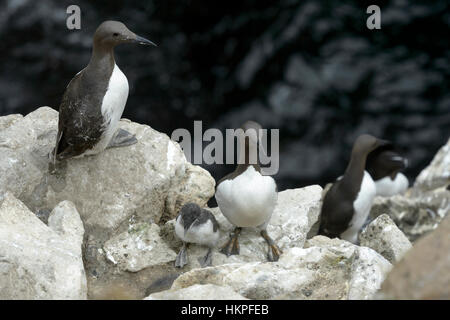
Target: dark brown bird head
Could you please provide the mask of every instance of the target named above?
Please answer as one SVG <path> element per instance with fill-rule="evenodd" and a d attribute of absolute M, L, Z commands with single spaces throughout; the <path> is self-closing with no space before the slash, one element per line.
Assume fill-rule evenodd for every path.
<path fill-rule="evenodd" d="M 122 22 L 116 21 L 105 21 L 98 27 L 94 35 L 94 46 L 97 46 L 110 48 L 122 43 L 136 43 L 156 46 L 156 44 L 149 40 L 139 36 L 134 33 L 127 28 Z"/>
<path fill-rule="evenodd" d="M 352 153 L 356 153 L 358 154 L 367 156 L 369 153 L 378 148 L 384 146 L 391 145 L 391 142 L 390 142 L 386 140 L 379 139 L 371 135 L 367 134 L 361 134 L 356 140 L 353 146 L 353 148 Z"/>

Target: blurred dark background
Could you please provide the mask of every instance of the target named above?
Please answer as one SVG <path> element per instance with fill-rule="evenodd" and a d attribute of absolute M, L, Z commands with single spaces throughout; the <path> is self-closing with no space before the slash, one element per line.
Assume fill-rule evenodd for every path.
<path fill-rule="evenodd" d="M 449 1 L 323 1 L 313 0 L 291 1 L 242 0 L 238 2 L 224 1 L 120 1 L 0 0 L 0 115 L 15 113 L 25 114 L 45 105 L 58 109 L 61 97 L 70 79 L 88 63 L 91 51 L 91 36 L 101 21 L 112 19 L 122 21 L 133 31 L 156 42 L 159 48 L 129 45 L 116 48 L 116 62 L 129 79 L 130 93 L 124 117 L 150 126 L 169 135 L 177 128 L 193 129 L 193 120 L 203 120 L 203 130 L 214 127 L 221 129 L 237 127 L 247 119 L 258 120 L 265 128 L 280 128 L 280 172 L 275 176 L 280 190 L 317 183 L 322 185 L 336 178 L 345 169 L 353 141 L 360 133 L 369 133 L 395 142 L 411 161 L 406 173 L 411 180 L 430 162 L 435 153 L 450 137 L 450 55 L 449 44 L 450 18 Z M 81 30 L 70 31 L 66 27 L 66 7 L 74 3 L 81 7 Z M 367 8 L 371 3 L 381 6 L 381 30 L 370 30 L 366 28 Z M 233 166 L 205 166 L 217 180 L 232 170 Z"/>

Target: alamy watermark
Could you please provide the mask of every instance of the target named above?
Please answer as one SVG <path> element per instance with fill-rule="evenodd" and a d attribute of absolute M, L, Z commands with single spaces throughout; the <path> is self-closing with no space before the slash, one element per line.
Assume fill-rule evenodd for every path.
<path fill-rule="evenodd" d="M 74 4 L 67 6 L 66 13 L 69 15 L 66 20 L 66 25 L 69 30 L 81 30 L 81 10 L 79 6 Z M 371 15 L 367 18 L 366 23 L 367 28 L 371 30 L 376 29 L 381 29 L 381 8 L 377 5 L 371 5 L 367 7 L 366 13 Z"/>
<path fill-rule="evenodd" d="M 379 6 L 375 5 L 371 5 L 367 8 L 366 12 L 367 14 L 371 14 L 367 19 L 366 24 L 367 28 L 371 30 L 376 29 L 381 29 L 381 10 Z"/>
<path fill-rule="evenodd" d="M 279 169 L 279 129 L 261 129 L 257 130 L 252 128 L 246 130 L 240 129 L 225 129 L 225 137 L 221 130 L 214 128 L 210 128 L 203 132 L 202 121 L 194 121 L 194 133 L 193 140 L 190 132 L 187 129 L 181 128 L 174 130 L 171 136 L 172 140 L 179 143 L 183 150 L 187 160 L 196 165 L 205 164 L 243 164 L 247 162 L 251 164 L 260 164 L 262 175 L 273 175 L 277 173 Z M 270 136 L 270 155 L 268 151 L 268 136 Z M 204 149 L 203 146 L 204 142 L 209 142 Z M 235 158 L 235 146 L 238 151 Z"/>

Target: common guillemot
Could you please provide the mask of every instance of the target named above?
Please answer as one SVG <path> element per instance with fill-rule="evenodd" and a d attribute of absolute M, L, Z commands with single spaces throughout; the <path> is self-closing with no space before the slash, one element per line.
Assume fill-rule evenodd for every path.
<path fill-rule="evenodd" d="M 218 222 L 210 211 L 200 208 L 196 203 L 186 203 L 181 209 L 175 223 L 175 234 L 183 241 L 183 245 L 175 261 L 175 266 L 180 268 L 188 263 L 187 246 L 189 243 L 193 243 L 209 247 L 207 253 L 203 258 L 199 260 L 201 266 L 203 267 L 211 265 L 212 261 L 212 248 L 215 247 L 219 239 L 220 234 Z"/>
<path fill-rule="evenodd" d="M 127 78 L 115 63 L 114 54 L 114 47 L 119 44 L 129 42 L 151 45 L 156 44 L 131 32 L 123 23 L 116 21 L 105 21 L 97 29 L 93 38 L 93 50 L 89 64 L 77 74 L 69 83 L 63 96 L 59 109 L 59 119 L 56 146 L 53 151 L 53 161 L 88 155 L 96 154 L 109 147 L 118 147 L 131 145 L 137 142 L 135 136 L 122 129 L 116 131 L 126 103 L 129 89 Z"/>
<path fill-rule="evenodd" d="M 399 193 L 405 192 L 409 185 L 408 180 L 404 174 L 398 171 L 405 169 L 409 161 L 398 152 L 392 143 L 389 143 L 384 146 L 378 148 L 369 153 L 366 164 L 366 170 L 371 176 L 375 183 L 377 196 L 389 197 Z"/>
<path fill-rule="evenodd" d="M 350 161 L 343 176 L 332 185 L 324 197 L 321 212 L 319 234 L 327 236 L 331 238 L 336 237 L 349 241 L 353 243 L 357 243 L 358 232 L 364 224 L 370 212 L 373 200 L 376 195 L 376 187 L 372 178 L 369 173 L 365 171 L 367 155 L 377 148 L 388 144 L 390 142 L 379 139 L 367 134 L 358 137 L 353 146 Z"/>
<path fill-rule="evenodd" d="M 242 161 L 237 166 L 235 171 L 225 176 L 218 182 L 215 195 L 216 200 L 220 209 L 223 214 L 235 227 L 228 243 L 222 248 L 221 252 L 227 255 L 239 254 L 239 243 L 238 238 L 242 228 L 247 227 L 256 227 L 261 230 L 261 236 L 265 239 L 269 246 L 268 261 L 277 261 L 282 252 L 270 237 L 266 230 L 268 224 L 270 220 L 277 201 L 277 187 L 274 179 L 269 176 L 263 176 L 257 161 L 254 164 L 250 163 L 250 149 L 257 150 L 259 139 L 259 130 L 263 128 L 258 123 L 251 121 L 247 121 L 241 128 L 249 134 L 239 143 L 244 143 L 244 152 L 240 155 Z"/>

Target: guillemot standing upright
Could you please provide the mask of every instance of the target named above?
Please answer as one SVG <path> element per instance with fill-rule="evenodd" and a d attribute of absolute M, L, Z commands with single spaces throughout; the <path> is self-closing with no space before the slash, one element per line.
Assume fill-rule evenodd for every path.
<path fill-rule="evenodd" d="M 203 267 L 211 265 L 212 261 L 212 248 L 216 246 L 218 240 L 220 235 L 219 226 L 217 221 L 214 216 L 210 211 L 200 208 L 196 203 L 186 203 L 181 209 L 175 223 L 175 233 L 183 242 L 183 246 L 176 259 L 175 266 L 180 268 L 187 264 L 188 260 L 186 249 L 188 243 L 193 243 L 206 246 L 209 248 L 204 258 L 199 260 L 201 266 Z"/>
<path fill-rule="evenodd" d="M 372 151 L 381 146 L 388 144 L 389 142 L 378 139 L 370 135 L 365 134 L 358 137 L 353 146 L 351 158 L 344 175 L 333 184 L 324 197 L 321 212 L 319 234 L 327 236 L 331 238 L 338 237 L 353 243 L 357 243 L 358 232 L 364 224 L 370 212 L 373 200 L 376 194 L 376 187 L 370 174 L 365 171 L 367 155 Z"/>
<path fill-rule="evenodd" d="M 259 131 L 262 127 L 257 123 L 252 121 L 248 121 L 241 126 L 243 130 L 250 133 L 245 137 L 244 153 L 239 156 L 243 158 L 240 164 L 236 167 L 235 171 L 227 175 L 218 182 L 215 195 L 216 200 L 221 211 L 226 218 L 236 227 L 230 238 L 229 242 L 222 248 L 222 253 L 228 255 L 239 254 L 239 246 L 238 237 L 243 227 L 256 227 L 260 229 L 261 235 L 269 245 L 268 261 L 277 261 L 282 252 L 267 233 L 266 229 L 275 207 L 277 200 L 277 187 L 275 181 L 271 176 L 262 176 L 258 163 L 254 164 L 250 163 L 250 149 L 257 150 L 259 139 Z"/>
<path fill-rule="evenodd" d="M 127 100 L 129 88 L 127 78 L 115 63 L 114 54 L 114 48 L 117 44 L 134 42 L 142 44 L 155 45 L 154 43 L 131 32 L 123 23 L 116 21 L 105 21 L 97 29 L 93 38 L 93 50 L 89 64 L 77 74 L 69 83 L 63 96 L 59 109 L 59 119 L 56 146 L 53 152 L 53 162 L 70 158 L 99 153 L 108 147 L 128 146 L 137 142 L 136 138 L 125 130 L 116 130 Z"/>
<path fill-rule="evenodd" d="M 398 171 L 405 169 L 408 164 L 408 160 L 399 153 L 395 148 L 391 142 L 383 146 L 375 149 L 374 151 L 370 152 L 367 158 L 366 169 L 371 176 L 375 183 L 377 196 L 389 197 L 407 190 L 409 184 L 408 180 L 405 175 Z"/>

